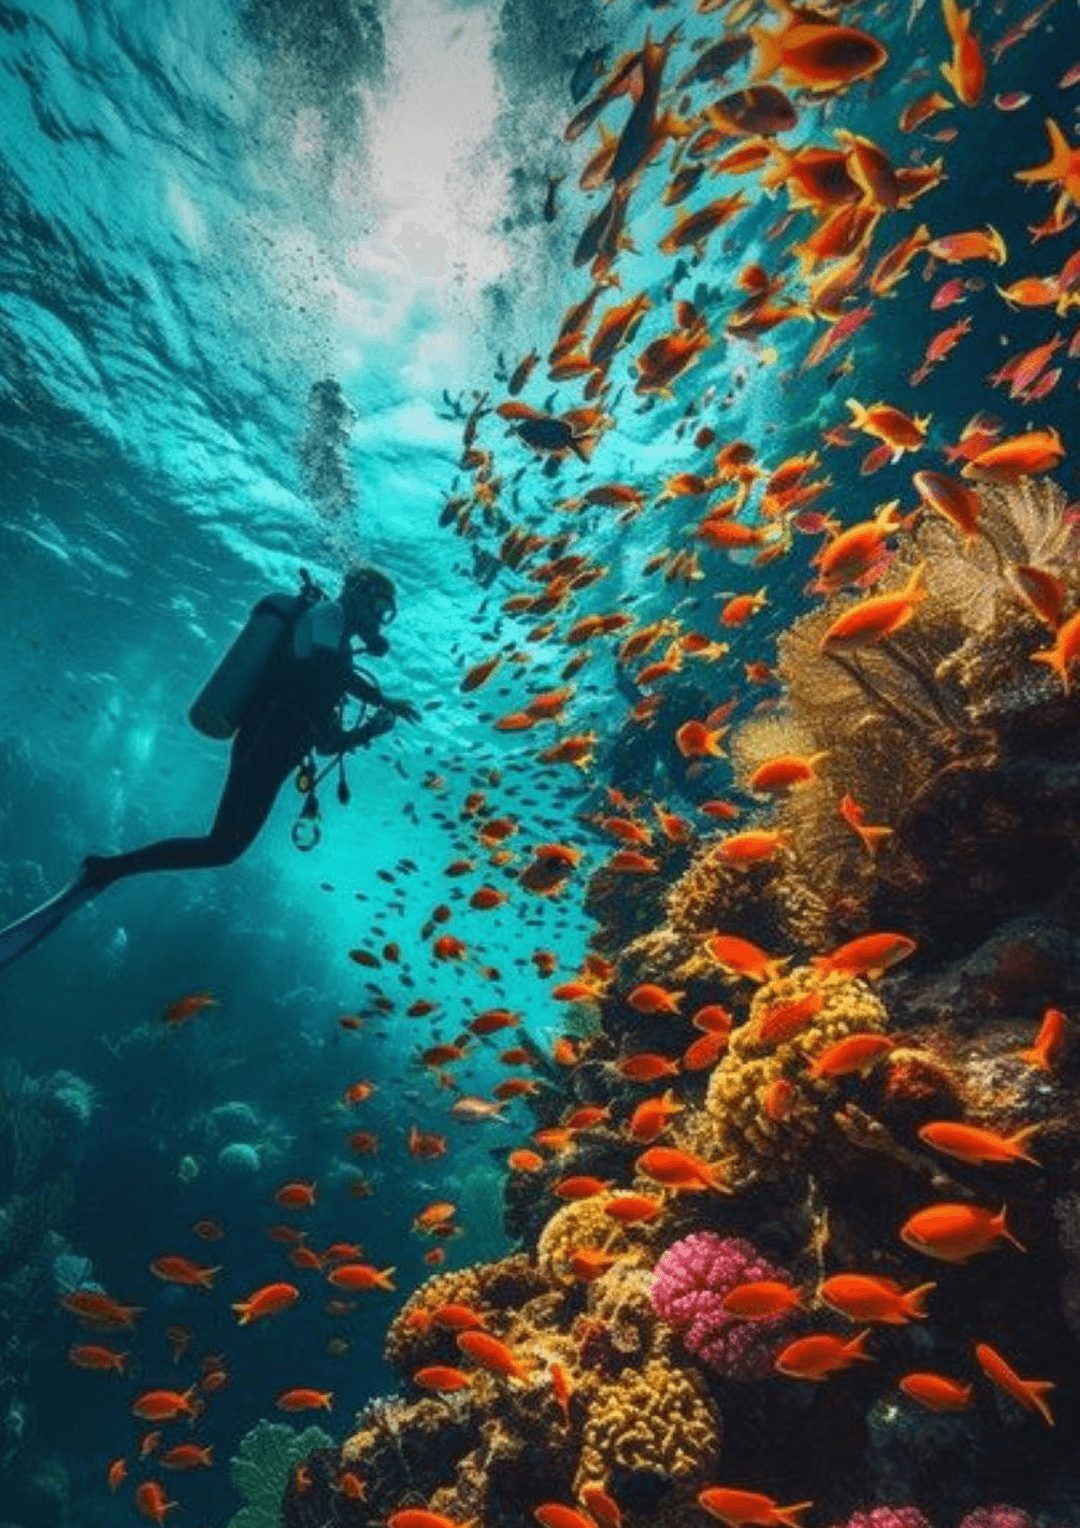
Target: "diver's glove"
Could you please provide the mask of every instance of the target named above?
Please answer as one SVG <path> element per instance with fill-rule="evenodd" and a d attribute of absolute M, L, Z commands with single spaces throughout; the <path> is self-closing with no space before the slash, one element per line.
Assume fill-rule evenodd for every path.
<path fill-rule="evenodd" d="M 347 734 L 350 749 L 360 746 L 367 747 L 376 738 L 392 730 L 396 721 L 396 714 L 383 705 L 367 722 L 351 729 Z"/>

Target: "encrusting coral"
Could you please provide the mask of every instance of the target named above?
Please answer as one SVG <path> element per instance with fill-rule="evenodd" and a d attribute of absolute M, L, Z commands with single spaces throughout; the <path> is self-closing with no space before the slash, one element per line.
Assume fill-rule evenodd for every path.
<path fill-rule="evenodd" d="M 721 1434 L 719 1415 L 700 1378 L 662 1359 L 651 1359 L 637 1372 L 627 1371 L 619 1380 L 599 1388 L 589 1404 L 575 1486 L 578 1491 L 590 1484 L 607 1485 L 614 1470 L 623 1475 L 639 1473 L 690 1485 L 707 1480 L 719 1457 Z"/>

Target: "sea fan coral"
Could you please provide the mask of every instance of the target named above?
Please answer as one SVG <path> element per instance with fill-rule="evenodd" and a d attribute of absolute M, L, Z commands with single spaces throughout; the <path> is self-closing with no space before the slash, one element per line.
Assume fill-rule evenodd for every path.
<path fill-rule="evenodd" d="M 772 1372 L 774 1357 L 792 1323 L 787 1314 L 751 1322 L 734 1318 L 722 1308 L 723 1297 L 741 1283 L 762 1280 L 788 1280 L 788 1272 L 766 1260 L 750 1242 L 740 1237 L 722 1237 L 709 1231 L 686 1236 L 667 1250 L 655 1268 L 652 1296 L 654 1307 L 664 1320 L 677 1328 L 687 1349 L 726 1378 L 746 1381 L 759 1379 Z"/>

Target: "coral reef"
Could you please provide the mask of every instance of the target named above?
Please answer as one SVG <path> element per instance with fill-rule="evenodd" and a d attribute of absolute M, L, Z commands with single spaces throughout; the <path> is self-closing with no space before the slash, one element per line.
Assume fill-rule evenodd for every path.
<path fill-rule="evenodd" d="M 237 1455 L 232 1459 L 230 1473 L 232 1483 L 245 1499 L 245 1504 L 230 1521 L 229 1528 L 280 1528 L 282 1503 L 291 1472 L 315 1450 L 332 1448 L 332 1440 L 316 1426 L 299 1433 L 287 1425 L 261 1420 L 242 1439 Z"/>
<path fill-rule="evenodd" d="M 779 833 L 769 860 L 732 864 L 719 834 L 663 854 L 636 896 L 609 867 L 594 875 L 588 906 L 603 920 L 593 945 L 612 961 L 582 1061 L 555 1071 L 533 1109 L 546 1126 L 562 1121 L 571 1104 L 604 1104 L 602 1124 L 568 1132 L 557 1157 L 507 1191 L 521 1252 L 429 1281 L 407 1301 L 388 1332 L 387 1355 L 408 1381 L 403 1398 L 369 1407 L 340 1453 L 313 1456 L 309 1492 L 286 1494 L 286 1528 L 382 1519 L 403 1504 L 525 1528 L 541 1503 L 587 1504 L 595 1487 L 613 1495 L 629 1528 L 701 1524 L 696 1492 L 718 1482 L 813 1506 L 812 1522 L 860 1528 L 1062 1528 L 1053 1510 L 1080 1490 L 1077 1467 L 1059 1441 L 1080 1426 L 1080 1050 L 1075 1027 L 1080 1004 L 1080 711 L 1055 674 L 1030 659 L 1047 634 L 1006 569 L 1024 563 L 1060 578 L 1066 610 L 1080 602 L 1080 572 L 1060 490 L 1026 482 L 980 487 L 980 531 L 966 538 L 928 512 L 915 524 L 877 589 L 895 592 L 921 567 L 927 597 L 888 639 L 845 652 L 821 639 L 858 596 L 834 594 L 780 637 L 781 706 L 740 723 L 727 741 L 743 793 L 763 761 L 787 754 L 820 756 L 811 777 L 774 799 L 762 824 Z M 957 1261 L 900 1235 L 912 1214 L 932 1208 L 1005 1214 L 1009 1234 Z M 679 1107 L 662 1127 L 664 1149 L 693 1154 L 687 1183 L 658 1185 L 639 1164 L 643 1142 L 630 1123 L 646 1089 L 670 1088 Z M 878 1281 L 889 1298 L 927 1284 L 925 1311 L 857 1322 L 817 1295 L 822 1280 L 845 1272 Z M 779 1279 L 798 1289 L 798 1311 L 759 1320 L 732 1317 L 721 1302 L 736 1284 Z M 992 1379 L 977 1352 L 990 1343 L 1024 1379 L 1051 1379 L 1055 1430 Z M 430 1315 L 447 1301 L 471 1306 L 496 1344 L 488 1362 L 467 1363 L 452 1329 Z M 971 1383 L 971 1404 L 950 1413 L 920 1405 L 899 1383 L 916 1370 Z M 882 931 L 911 958 L 838 970 L 819 957 L 850 939 Z M 752 941 L 773 958 L 763 980 L 743 981 L 708 948 L 717 932 Z M 731 1033 L 700 1069 L 687 1056 L 701 1007 L 729 1009 Z M 802 1379 L 774 1366 L 778 1348 L 806 1336 L 831 1363 Z M 349 1518 L 334 1495 L 335 1472 L 346 1461 L 368 1484 L 361 1517 Z M 414 1376 L 423 1364 L 466 1365 L 468 1383 L 435 1399 Z M 867 1064 L 815 1070 L 814 1061 L 842 1040 L 863 1039 Z M 600 1191 L 546 1209 L 555 1178 L 595 1176 Z M 664 1082 L 634 1084 L 620 1062 L 655 1048 Z M 629 1000 L 638 984 L 658 983 L 676 994 L 655 1019 Z M 1049 1008 L 1066 1012 L 1053 1055 L 1040 1061 L 1035 1031 Z M 967 1126 L 978 1149 L 940 1150 L 924 1126 Z M 1031 1162 L 1010 1154 L 1009 1137 L 1032 1125 Z M 624 1193 L 642 1197 L 630 1220 L 609 1213 Z M 723 1175 L 707 1184 L 700 1161 Z"/>
<path fill-rule="evenodd" d="M 789 1316 L 783 1315 L 753 1321 L 739 1320 L 723 1310 L 723 1298 L 738 1285 L 759 1280 L 789 1280 L 788 1272 L 765 1259 L 749 1241 L 740 1237 L 723 1237 L 704 1231 L 682 1239 L 667 1250 L 656 1265 L 652 1290 L 653 1304 L 658 1314 L 678 1331 L 686 1349 L 726 1378 L 744 1381 L 761 1379 L 772 1372 L 774 1356 L 793 1327 Z"/>

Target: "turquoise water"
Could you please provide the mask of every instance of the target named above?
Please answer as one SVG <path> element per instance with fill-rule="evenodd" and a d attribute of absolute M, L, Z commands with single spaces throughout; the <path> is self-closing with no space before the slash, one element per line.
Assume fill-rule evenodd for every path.
<path fill-rule="evenodd" d="M 1059 0 L 995 61 L 981 105 L 944 111 L 927 126 L 959 130 L 948 143 L 899 132 L 899 110 L 940 80 L 949 42 L 936 7 L 848 6 L 843 15 L 888 41 L 888 69 L 824 104 L 807 95 L 789 148 L 845 127 L 874 139 L 900 163 L 945 161 L 942 186 L 881 224 L 873 259 L 925 219 L 935 236 L 994 223 L 1009 246 L 1008 264 L 915 265 L 849 346 L 815 369 L 803 363 L 824 322 L 796 319 L 751 343 L 721 337 L 742 267 L 758 260 L 803 295 L 789 247 L 809 222 L 769 237 L 787 203 L 744 178 L 709 179 L 678 209 L 661 205 L 670 146 L 634 190 L 618 300 L 647 290 L 653 307 L 611 369 L 607 428 L 586 465 L 571 454 L 554 475 L 488 411 L 477 432 L 503 481 L 495 505 L 460 536 L 441 511 L 473 486 L 461 460 L 463 419 L 479 400 L 503 402 L 510 371 L 535 346 L 546 357 L 566 308 L 590 289 L 573 250 L 601 200 L 574 185 L 596 137 L 564 142 L 575 64 L 601 46 L 608 61 L 683 22 L 668 71 L 684 71 L 721 20 L 680 6 L 493 4 L 95 4 L 0 6 L 3 130 L 0 146 L 0 599 L 7 646 L 0 674 L 1 922 L 17 917 L 68 881 L 85 852 L 116 852 L 209 823 L 227 752 L 186 725 L 186 708 L 257 599 L 308 569 L 331 586 L 352 559 L 376 562 L 398 585 L 391 654 L 366 666 L 422 714 L 349 764 L 350 805 L 323 786 L 323 840 L 308 854 L 289 841 L 301 798 L 287 785 L 259 841 L 235 867 L 122 883 L 2 977 L 4 1096 L 12 1120 L 6 1188 L 31 1226 L 5 1250 L 11 1345 L 0 1389 L 0 1519 L 25 1528 L 116 1523 L 132 1517 L 131 1490 L 111 1498 L 104 1468 L 136 1447 L 131 1385 L 168 1376 L 164 1327 L 190 1323 L 200 1351 L 225 1353 L 231 1379 L 204 1430 L 221 1463 L 178 1484 L 184 1523 L 226 1523 L 237 1504 L 223 1462 L 285 1386 L 334 1390 L 333 1431 L 394 1382 L 379 1356 L 390 1296 L 346 1329 L 313 1309 L 290 1327 L 238 1333 L 227 1306 L 280 1272 L 281 1250 L 264 1235 L 281 1182 L 319 1180 L 312 1240 L 353 1239 L 408 1292 L 429 1272 L 410 1220 L 431 1199 L 454 1200 L 464 1234 L 447 1242 L 448 1267 L 500 1256 L 513 1243 L 500 1214 L 505 1152 L 537 1123 L 522 1101 L 507 1105 L 508 1124 L 461 1127 L 418 1052 L 497 1003 L 523 1011 L 529 1037 L 546 1052 L 566 1019 L 528 957 L 550 948 L 566 981 L 586 954 L 585 878 L 611 848 L 592 822 L 609 781 L 684 813 L 730 784 L 723 769 L 695 779 L 662 736 L 643 742 L 606 638 L 578 677 L 565 730 L 598 734 L 592 772 L 537 762 L 555 732 L 498 732 L 491 722 L 555 685 L 572 651 L 501 608 L 539 585 L 495 559 L 511 525 L 573 542 L 607 572 L 557 619 L 617 610 L 715 633 L 717 601 L 768 585 L 768 607 L 734 634 L 727 668 L 686 673 L 669 689 L 671 723 L 735 699 L 742 717 L 775 691 L 742 682 L 743 661 L 771 662 L 775 636 L 804 608 L 815 537 L 792 530 L 790 552 L 764 569 L 688 539 L 697 511 L 669 501 L 628 520 L 601 506 L 570 514 L 558 503 L 604 482 L 636 483 L 654 495 L 672 473 L 709 469 L 695 429 L 750 442 L 769 466 L 817 446 L 834 485 L 824 506 L 846 525 L 894 495 L 911 504 L 911 458 L 861 475 L 869 437 L 850 450 L 822 448 L 819 431 L 849 421 L 848 396 L 932 415 L 925 466 L 984 408 L 1010 433 L 1056 427 L 1066 450 L 1056 479 L 1075 495 L 1076 310 L 1008 308 L 992 285 L 1059 269 L 1076 247 L 1075 229 L 1031 242 L 1055 196 L 1013 175 L 1046 159 L 1046 115 L 1075 139 L 1080 87 L 1057 84 L 1080 54 L 1076 5 Z M 447 878 L 444 867 L 476 847 L 461 806 L 472 789 L 521 822 L 520 843 L 568 842 L 587 857 L 557 901 L 522 894 L 489 913 L 463 905 L 483 877 Z M 87 1277 L 147 1310 L 124 1381 L 67 1367 L 78 1332 L 55 1298 Z M 667 398 L 636 394 L 629 359 L 666 330 L 677 299 L 704 313 L 715 341 Z M 1042 401 L 1026 405 L 986 382 L 989 370 L 1057 333 L 1062 378 Z M 743 187 L 752 206 L 696 254 L 657 251 L 676 214 Z M 153 1281 L 149 1260 L 176 1251 L 225 1265 L 214 1297 Z M 505 1075 L 500 1034 L 453 1071 L 461 1089 L 485 1096 Z M 918 389 L 908 382 L 932 334 L 966 315 L 972 330 Z M 537 410 L 581 406 L 581 383 L 548 381 L 542 359 L 521 395 Z M 421 927 L 444 900 L 469 957 L 438 963 Z M 1032 9 L 1005 2 L 973 7 L 987 50 Z M 174 1033 L 159 1022 L 167 1003 L 205 989 L 219 1004 Z M 667 582 L 650 559 L 696 546 L 703 577 Z M 450 1137 L 446 1156 L 419 1161 L 405 1147 L 409 1124 Z M 504 665 L 481 691 L 462 694 L 462 673 L 499 651 Z M 930 297 L 952 275 L 972 278 L 961 305 L 932 311 Z M 378 1154 L 352 1159 L 342 1138 L 351 1127 L 378 1133 Z M 343 1111 L 341 1089 L 364 1077 L 378 1086 L 363 1110 Z M 392 941 L 402 956 L 368 971 L 347 956 Z M 200 1247 L 189 1228 L 199 1217 L 221 1217 L 226 1240 Z M 436 1020 L 403 1016 L 417 997 L 439 1004 Z M 347 1194 L 356 1171 L 371 1179 L 370 1199 Z M 603 118 L 617 132 L 628 113 L 624 97 Z M 993 103 L 1011 91 L 1030 98 L 1016 111 Z"/>

